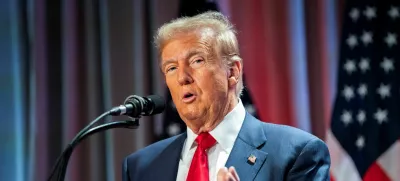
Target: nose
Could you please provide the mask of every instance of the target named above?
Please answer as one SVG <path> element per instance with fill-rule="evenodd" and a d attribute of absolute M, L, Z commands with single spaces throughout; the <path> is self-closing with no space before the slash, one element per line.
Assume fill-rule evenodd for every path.
<path fill-rule="evenodd" d="M 191 76 L 190 70 L 187 69 L 189 68 L 183 67 L 182 67 L 178 69 L 178 83 L 181 85 L 185 85 L 190 84 L 194 81 L 193 80 Z"/>

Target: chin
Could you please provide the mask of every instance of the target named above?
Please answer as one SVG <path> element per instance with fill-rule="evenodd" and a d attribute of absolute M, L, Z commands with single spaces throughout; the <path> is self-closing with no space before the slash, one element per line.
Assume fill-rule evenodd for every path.
<path fill-rule="evenodd" d="M 189 120 L 194 120 L 199 118 L 203 116 L 202 115 L 199 110 L 201 110 L 197 107 L 195 107 L 193 106 L 189 105 L 187 106 L 183 109 L 180 112 L 181 115 L 185 118 Z"/>
<path fill-rule="evenodd" d="M 180 114 L 182 119 L 184 120 L 187 125 L 189 121 L 192 125 L 196 126 L 194 125 L 198 126 L 203 125 L 202 120 L 203 120 L 199 113 L 188 112 Z"/>
<path fill-rule="evenodd" d="M 182 118 L 184 118 L 186 120 L 191 121 L 198 120 L 199 117 L 198 114 L 189 112 L 190 113 L 184 113 L 182 114 Z"/>

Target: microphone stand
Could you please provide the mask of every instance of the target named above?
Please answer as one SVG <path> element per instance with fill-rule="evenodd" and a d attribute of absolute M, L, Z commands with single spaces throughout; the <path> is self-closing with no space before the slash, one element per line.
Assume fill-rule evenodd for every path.
<path fill-rule="evenodd" d="M 93 121 L 78 133 L 74 138 L 67 146 L 62 153 L 58 158 L 54 167 L 47 181 L 64 181 L 67 168 L 69 160 L 75 147 L 82 141 L 86 138 L 93 134 L 110 129 L 115 128 L 120 128 L 137 129 L 139 126 L 139 117 L 132 120 L 116 121 L 101 124 L 95 127 L 90 128 L 100 120 L 109 115 L 111 115 L 112 110 L 102 114 Z"/>

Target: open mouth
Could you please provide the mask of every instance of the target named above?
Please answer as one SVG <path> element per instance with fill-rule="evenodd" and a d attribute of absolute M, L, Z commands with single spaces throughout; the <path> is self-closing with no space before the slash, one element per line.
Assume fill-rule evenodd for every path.
<path fill-rule="evenodd" d="M 194 95 L 191 93 L 187 93 L 184 95 L 184 99 L 192 97 Z"/>
<path fill-rule="evenodd" d="M 192 102 L 192 100 L 193 102 L 196 96 L 194 94 L 190 93 L 185 93 L 183 97 L 183 102 L 188 103 Z"/>

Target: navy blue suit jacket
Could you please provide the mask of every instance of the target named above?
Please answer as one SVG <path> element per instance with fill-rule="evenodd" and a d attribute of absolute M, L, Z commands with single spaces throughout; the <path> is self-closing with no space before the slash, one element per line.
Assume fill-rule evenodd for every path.
<path fill-rule="evenodd" d="M 241 180 L 246 181 L 254 180 L 273 181 L 291 180 L 302 181 L 310 180 L 317 181 L 329 181 L 330 156 L 326 144 L 316 137 L 299 129 L 287 126 L 262 122 L 249 114 L 250 113 L 246 113 L 244 122 L 226 164 L 227 167 L 234 166 Z M 123 181 L 172 181 L 176 179 L 181 151 L 186 138 L 186 133 L 184 133 L 158 142 L 148 146 L 126 157 L 123 163 Z M 248 161 L 249 155 L 254 155 L 256 158 L 254 163 Z"/>

